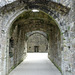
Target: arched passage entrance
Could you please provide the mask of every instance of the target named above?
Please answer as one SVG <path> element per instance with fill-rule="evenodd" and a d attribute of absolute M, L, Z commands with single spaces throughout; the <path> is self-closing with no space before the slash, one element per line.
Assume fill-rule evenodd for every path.
<path fill-rule="evenodd" d="M 36 31 L 34 32 L 39 31 L 39 32 L 41 31 L 46 33 L 48 42 L 49 42 L 49 46 L 48 55 L 49 58 L 58 68 L 59 69 L 61 70 L 61 62 L 62 64 L 61 57 L 62 59 L 61 54 L 61 35 L 60 35 L 61 33 L 59 28 L 57 24 L 53 18 L 44 12 L 39 10 L 39 12 L 34 12 L 31 10 L 27 10 L 29 11 L 25 11 L 18 16 L 13 22 L 11 21 L 12 22 L 7 29 L 8 29 L 7 35 L 8 39 L 8 43 L 6 44 L 10 45 L 6 48 L 8 48 L 7 51 L 7 66 L 6 64 L 8 71 L 8 72 L 12 70 L 14 68 L 20 63 L 21 63 L 26 56 L 27 50 L 26 45 L 26 41 L 27 37 L 24 35 L 27 34 L 29 32 Z"/>
<path fill-rule="evenodd" d="M 48 44 L 47 37 L 46 33 L 45 33 L 41 31 L 35 31 L 27 33 L 27 38 L 28 36 L 27 43 L 27 52 L 33 52 L 31 53 L 36 52 L 44 52 L 42 53 L 47 52 L 48 52 Z"/>
<path fill-rule="evenodd" d="M 25 11 L 30 9 L 34 9 L 34 8 L 39 10 L 39 9 L 45 12 L 49 15 L 53 17 L 58 23 L 58 27 L 59 25 L 58 29 L 61 29 L 61 35 L 63 35 L 63 37 L 61 37 L 61 56 L 58 56 L 62 58 L 62 63 L 61 61 L 62 65 L 61 63 L 62 71 L 63 75 L 67 75 L 72 73 L 73 74 L 75 73 L 74 68 L 75 70 L 74 65 L 74 60 L 75 62 L 74 57 L 75 59 L 74 54 L 75 53 L 74 50 L 75 49 L 74 44 L 75 44 L 73 40 L 75 40 L 74 37 L 74 25 L 75 27 L 74 18 L 74 12 L 73 14 L 74 10 L 73 12 L 74 8 L 74 4 L 75 5 L 73 0 L 66 2 L 68 3 L 68 7 L 66 3 L 64 7 L 64 1 L 60 1 L 60 3 L 56 3 L 59 1 L 54 2 L 52 2 L 56 0 L 44 0 L 45 1 L 41 0 L 16 0 L 17 1 L 13 0 L 15 1 L 9 4 L 5 3 L 4 5 L 6 6 L 0 7 L 0 64 L 1 62 L 0 67 L 0 74 L 2 75 L 6 75 L 6 73 L 8 73 L 9 68 L 8 70 L 9 63 L 8 65 L 9 60 L 8 62 L 9 58 L 9 39 L 14 39 L 10 37 L 9 32 L 11 31 L 9 31 L 11 26 L 20 14 Z M 2 4 L 4 0 L 1 0 Z M 70 8 L 72 8 L 70 12 L 69 13 Z M 50 55 L 48 56 L 52 58 L 52 56 L 51 57 Z M 50 43 L 52 46 L 54 45 Z M 52 52 L 48 53 L 50 54 Z M 53 40 L 52 42 L 54 42 Z M 51 40 L 51 37 L 50 38 Z M 50 47 L 51 49 L 51 46 Z M 53 59 L 54 61 L 54 58 Z"/>

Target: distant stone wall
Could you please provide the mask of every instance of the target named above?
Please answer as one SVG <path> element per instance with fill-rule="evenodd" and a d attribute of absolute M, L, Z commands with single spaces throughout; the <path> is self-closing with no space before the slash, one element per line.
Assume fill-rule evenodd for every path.
<path fill-rule="evenodd" d="M 46 37 L 45 37 L 42 35 L 38 33 L 36 33 L 32 35 L 28 38 L 27 43 L 27 49 L 28 51 L 26 52 L 35 52 L 35 50 L 35 47 L 38 47 L 38 51 L 36 51 L 37 52 L 48 52 L 48 43 Z"/>

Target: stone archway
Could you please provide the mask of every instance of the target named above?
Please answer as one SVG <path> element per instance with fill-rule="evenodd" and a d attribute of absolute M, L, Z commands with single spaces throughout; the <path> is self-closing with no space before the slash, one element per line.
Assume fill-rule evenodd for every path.
<path fill-rule="evenodd" d="M 43 24 L 43 26 L 42 25 L 39 25 L 39 27 L 32 28 L 30 27 L 26 32 L 28 32 L 30 29 L 31 28 L 31 31 L 35 30 L 34 31 L 39 29 L 39 30 L 43 30 L 44 32 L 48 33 L 48 38 L 49 38 L 50 45 L 51 47 L 50 47 L 50 50 L 52 50 L 53 47 L 52 47 L 53 45 L 52 44 L 54 44 L 57 45 L 58 42 L 57 43 L 53 42 L 55 38 L 56 40 L 60 40 L 60 29 L 58 28 L 58 26 L 56 26 L 57 24 L 55 24 L 55 22 L 54 23 L 52 22 L 53 20 L 50 21 L 50 23 L 48 23 L 48 20 L 46 20 L 47 23 L 46 24 L 47 24 L 47 26 Z M 6 55 L 8 55 L 8 56 L 6 56 L 7 58 L 6 58 L 6 61 L 7 61 L 6 66 L 9 72 L 9 67 L 8 66 L 10 66 L 8 65 L 9 63 L 8 63 L 9 60 L 8 61 L 10 55 L 8 54 L 9 53 L 9 42 L 11 41 L 9 40 L 11 37 L 14 37 L 15 40 L 14 41 L 17 41 L 17 37 L 19 37 L 19 35 L 17 36 L 17 31 L 16 30 L 18 30 L 17 28 L 19 27 L 17 25 L 21 23 L 22 24 L 26 20 L 23 21 L 23 20 L 21 20 L 19 21 L 20 18 L 22 17 L 22 15 L 18 16 L 18 19 L 15 19 L 14 23 L 13 24 L 12 26 L 14 26 L 14 27 L 11 27 L 11 25 L 12 23 L 11 23 L 12 21 L 9 22 L 10 24 L 8 24 L 9 26 L 7 26 L 7 29 L 6 29 L 7 31 L 6 31 L 7 33 L 5 34 L 6 35 L 6 38 L 4 37 L 8 41 L 8 43 L 5 44 L 6 47 L 7 49 Z M 49 51 L 49 57 L 55 65 L 56 63 L 58 63 L 58 65 L 60 65 L 61 68 L 61 56 L 59 56 L 59 54 L 61 54 L 61 49 L 59 47 L 61 47 L 59 46 L 57 49 L 57 51 L 56 52 L 58 52 L 58 50 L 60 51 L 58 55 L 54 56 L 53 55 L 57 53 L 54 53 L 54 51 Z M 41 24 L 42 20 L 41 19 L 39 20 L 34 19 L 32 20 L 32 24 L 33 24 L 33 22 L 35 21 L 34 27 L 36 25 L 37 22 L 40 22 Z M 20 59 L 20 61 L 17 62 L 17 60 L 14 61 L 14 64 L 16 64 L 14 65 L 15 68 L 15 65 L 18 65 L 18 63 L 20 63 L 23 60 L 23 58 Z M 17 49 L 18 45 L 15 45 L 15 49 Z M 51 28 L 50 29 L 48 28 L 50 24 L 51 25 Z M 59 44 L 58 45 L 62 45 L 60 44 L 61 43 L 61 41 L 59 41 Z M 17 58 L 15 58 L 16 56 L 14 56 L 14 59 L 17 59 Z M 25 26 L 26 30 L 28 27 Z M 60 60 L 59 64 L 57 61 Z M 41 12 L 42 14 L 45 14 L 45 13 Z M 53 39 L 53 37 L 50 36 L 54 36 L 54 39 Z M 47 14 L 47 18 L 49 18 Z M 23 36 L 21 35 L 22 37 L 24 37 L 24 35 Z M 53 19 L 50 17 L 50 19 Z M 45 23 L 45 20 L 44 20 L 44 23 Z M 21 31 L 22 33 L 25 33 Z M 15 42 L 15 44 L 18 44 Z M 22 25 L 23 27 L 24 28 L 24 26 Z M 16 21 L 18 22 L 16 23 Z M 53 25 L 51 25 L 52 23 Z M 21 26 L 20 28 L 22 28 Z M 11 28 L 13 28 L 12 30 Z M 13 30 L 14 28 L 15 30 Z M 25 30 L 23 29 L 23 31 Z M 12 33 L 14 31 L 14 33 Z M 59 39 L 57 39 L 58 37 Z M 56 49 L 57 46 L 55 48 Z M 31 11 L 28 11 L 31 12 Z M 27 16 L 27 15 L 24 15 Z M 22 21 L 22 22 L 19 22 Z M 46 27 L 46 30 L 45 30 Z M 22 14 L 23 14 L 24 12 Z M 44 15 L 44 16 L 46 16 Z M 30 22 L 30 20 L 29 21 Z M 19 30 L 21 30 L 19 29 Z M 16 36 L 14 37 L 14 36 Z M 22 45 L 22 46 L 24 46 Z M 57 59 L 57 58 L 59 58 Z M 27 13 L 28 13 L 28 12 Z M 26 14 L 26 13 L 25 13 Z M 34 15 L 34 14 L 33 15 Z M 20 16 L 21 16 L 21 17 Z M 15 25 L 15 26 L 14 25 Z M 48 26 L 48 27 L 47 26 Z M 55 30 L 55 31 L 54 30 Z M 11 33 L 10 32 L 11 32 Z M 12 33 L 12 34 L 11 33 Z M 16 38 L 15 37 L 16 37 Z M 3 38 L 2 39 L 3 39 Z M 22 40 L 21 40 L 22 41 Z M 53 41 L 52 40 L 53 40 Z M 53 43 L 52 42 L 53 42 Z M 59 49 L 58 48 L 59 48 Z M 54 50 L 54 49 L 53 49 Z M 16 52 L 15 52 L 16 53 Z M 23 55 L 23 54 L 22 54 Z M 52 54 L 52 55 L 51 54 Z M 51 56 L 50 55 L 51 55 Z M 59 57 L 58 56 L 59 56 Z M 19 59 L 18 59 L 19 60 Z M 58 66 L 57 66 L 58 67 Z M 12 68 L 13 68 L 13 67 Z"/>
<path fill-rule="evenodd" d="M 27 40 L 27 52 L 33 53 L 36 52 L 44 53 L 48 53 L 49 43 L 48 42 L 48 38 L 47 34 L 41 31 L 32 31 L 34 32 L 29 32 L 25 35 L 28 37 Z"/>
<path fill-rule="evenodd" d="M 27 9 L 29 8 L 27 6 L 25 7 L 25 5 L 20 7 L 17 5 L 12 11 L 11 10 L 8 10 L 6 9 L 5 11 L 4 8 L 6 8 L 12 5 L 12 4 L 8 6 L 3 8 L 2 11 L 0 19 L 2 20 L 0 23 L 1 24 L 1 28 L 2 30 L 1 30 L 1 40 L 3 40 L 3 41 L 1 41 L 1 50 L 4 50 L 2 51 L 2 58 L 3 58 L 2 63 L 5 63 L 5 65 L 4 64 L 2 65 L 2 69 L 1 70 L 3 71 L 1 73 L 2 73 L 2 75 L 5 75 L 8 72 L 8 67 L 7 67 L 8 66 L 8 64 L 6 65 L 6 62 L 8 58 L 8 54 L 7 54 L 8 53 L 9 44 L 7 42 L 9 42 L 9 37 L 11 37 L 9 35 L 8 32 L 10 30 L 10 28 L 13 22 L 15 21 L 17 16 L 19 16 L 20 14 L 25 11 L 26 8 L 27 7 Z M 65 31 L 65 30 L 63 30 L 62 26 L 61 26 L 62 24 L 61 24 L 60 20 L 59 20 L 60 14 L 54 11 L 55 9 L 52 11 L 52 10 L 50 10 L 48 11 L 45 9 L 45 10 L 43 10 L 44 9 L 39 7 L 39 9 L 45 11 L 47 13 L 51 16 L 58 22 L 59 28 L 61 30 L 61 34 L 63 34 L 63 31 Z M 65 70 L 64 68 L 66 68 L 63 66 L 63 64 L 62 64 L 62 71 L 64 72 Z M 63 46 L 63 42 L 62 43 L 61 45 L 62 45 L 62 47 L 61 47 L 63 49 L 65 47 Z M 64 39 L 63 38 L 64 36 L 63 36 L 61 40 L 63 41 Z M 5 66 L 7 68 L 7 71 L 5 70 Z M 16 4 L 16 2 L 14 3 L 13 4 Z M 65 61 L 63 60 L 62 63 Z M 50 12 L 53 12 L 53 13 L 50 13 Z M 62 56 L 62 59 L 63 59 L 63 56 Z M 31 9 L 34 7 L 30 8 Z M 17 8 L 18 6 L 19 8 Z M 10 9 L 12 9 L 11 7 Z M 59 17 L 57 15 L 59 15 Z M 66 33 L 64 33 L 65 35 Z M 6 19 L 6 18 L 8 18 Z M 63 53 L 64 54 L 64 52 Z M 8 11 L 8 12 L 7 12 Z M 55 14 L 55 15 L 54 15 Z M 64 23 L 65 24 L 65 23 Z M 9 36 L 9 37 L 8 36 Z M 65 41 L 66 42 L 66 41 Z M 65 44 L 66 45 L 66 44 Z"/>

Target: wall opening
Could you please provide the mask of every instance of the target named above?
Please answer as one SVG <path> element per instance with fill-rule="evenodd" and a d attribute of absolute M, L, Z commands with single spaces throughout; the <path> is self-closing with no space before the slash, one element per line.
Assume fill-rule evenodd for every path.
<path fill-rule="evenodd" d="M 28 38 L 27 41 L 27 52 L 41 52 L 39 53 L 43 52 L 44 54 L 44 52 L 48 53 L 48 45 L 47 34 L 41 31 L 35 31 L 31 32 L 29 34 L 27 33 Z"/>
<path fill-rule="evenodd" d="M 48 51 L 48 56 L 51 61 L 59 68 L 61 69 L 61 33 L 59 28 L 57 24 L 53 18 L 47 14 L 42 11 L 36 12 L 35 13 L 30 10 L 29 11 L 25 11 L 16 18 L 16 19 L 9 30 L 10 30 L 9 32 L 10 36 L 9 41 L 9 71 L 10 71 L 14 68 L 24 60 L 26 56 L 27 50 L 28 49 L 28 50 L 32 48 L 30 45 L 28 48 L 27 44 L 27 40 L 29 39 L 27 35 L 28 32 L 31 36 L 28 36 L 30 37 L 34 36 L 33 35 L 35 36 L 35 33 L 33 33 L 37 31 L 42 32 L 40 31 L 44 32 L 42 37 L 41 34 L 43 33 L 40 33 L 41 38 L 43 39 L 43 37 L 46 37 L 46 41 L 48 41 L 46 45 L 45 44 L 45 49 L 47 53 Z M 40 50 L 40 46 L 38 45 L 34 45 L 33 47 L 33 51 L 35 52 L 39 52 Z M 46 35 L 44 34 L 45 32 L 46 34 Z M 32 33 L 29 33 L 30 32 Z"/>
<path fill-rule="evenodd" d="M 34 52 L 39 52 L 39 46 L 34 46 Z"/>

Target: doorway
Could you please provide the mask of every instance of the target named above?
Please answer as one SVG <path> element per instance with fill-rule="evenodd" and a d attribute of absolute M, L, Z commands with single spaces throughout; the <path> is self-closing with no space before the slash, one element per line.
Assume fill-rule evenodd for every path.
<path fill-rule="evenodd" d="M 34 46 L 34 52 L 39 52 L 39 46 Z"/>

